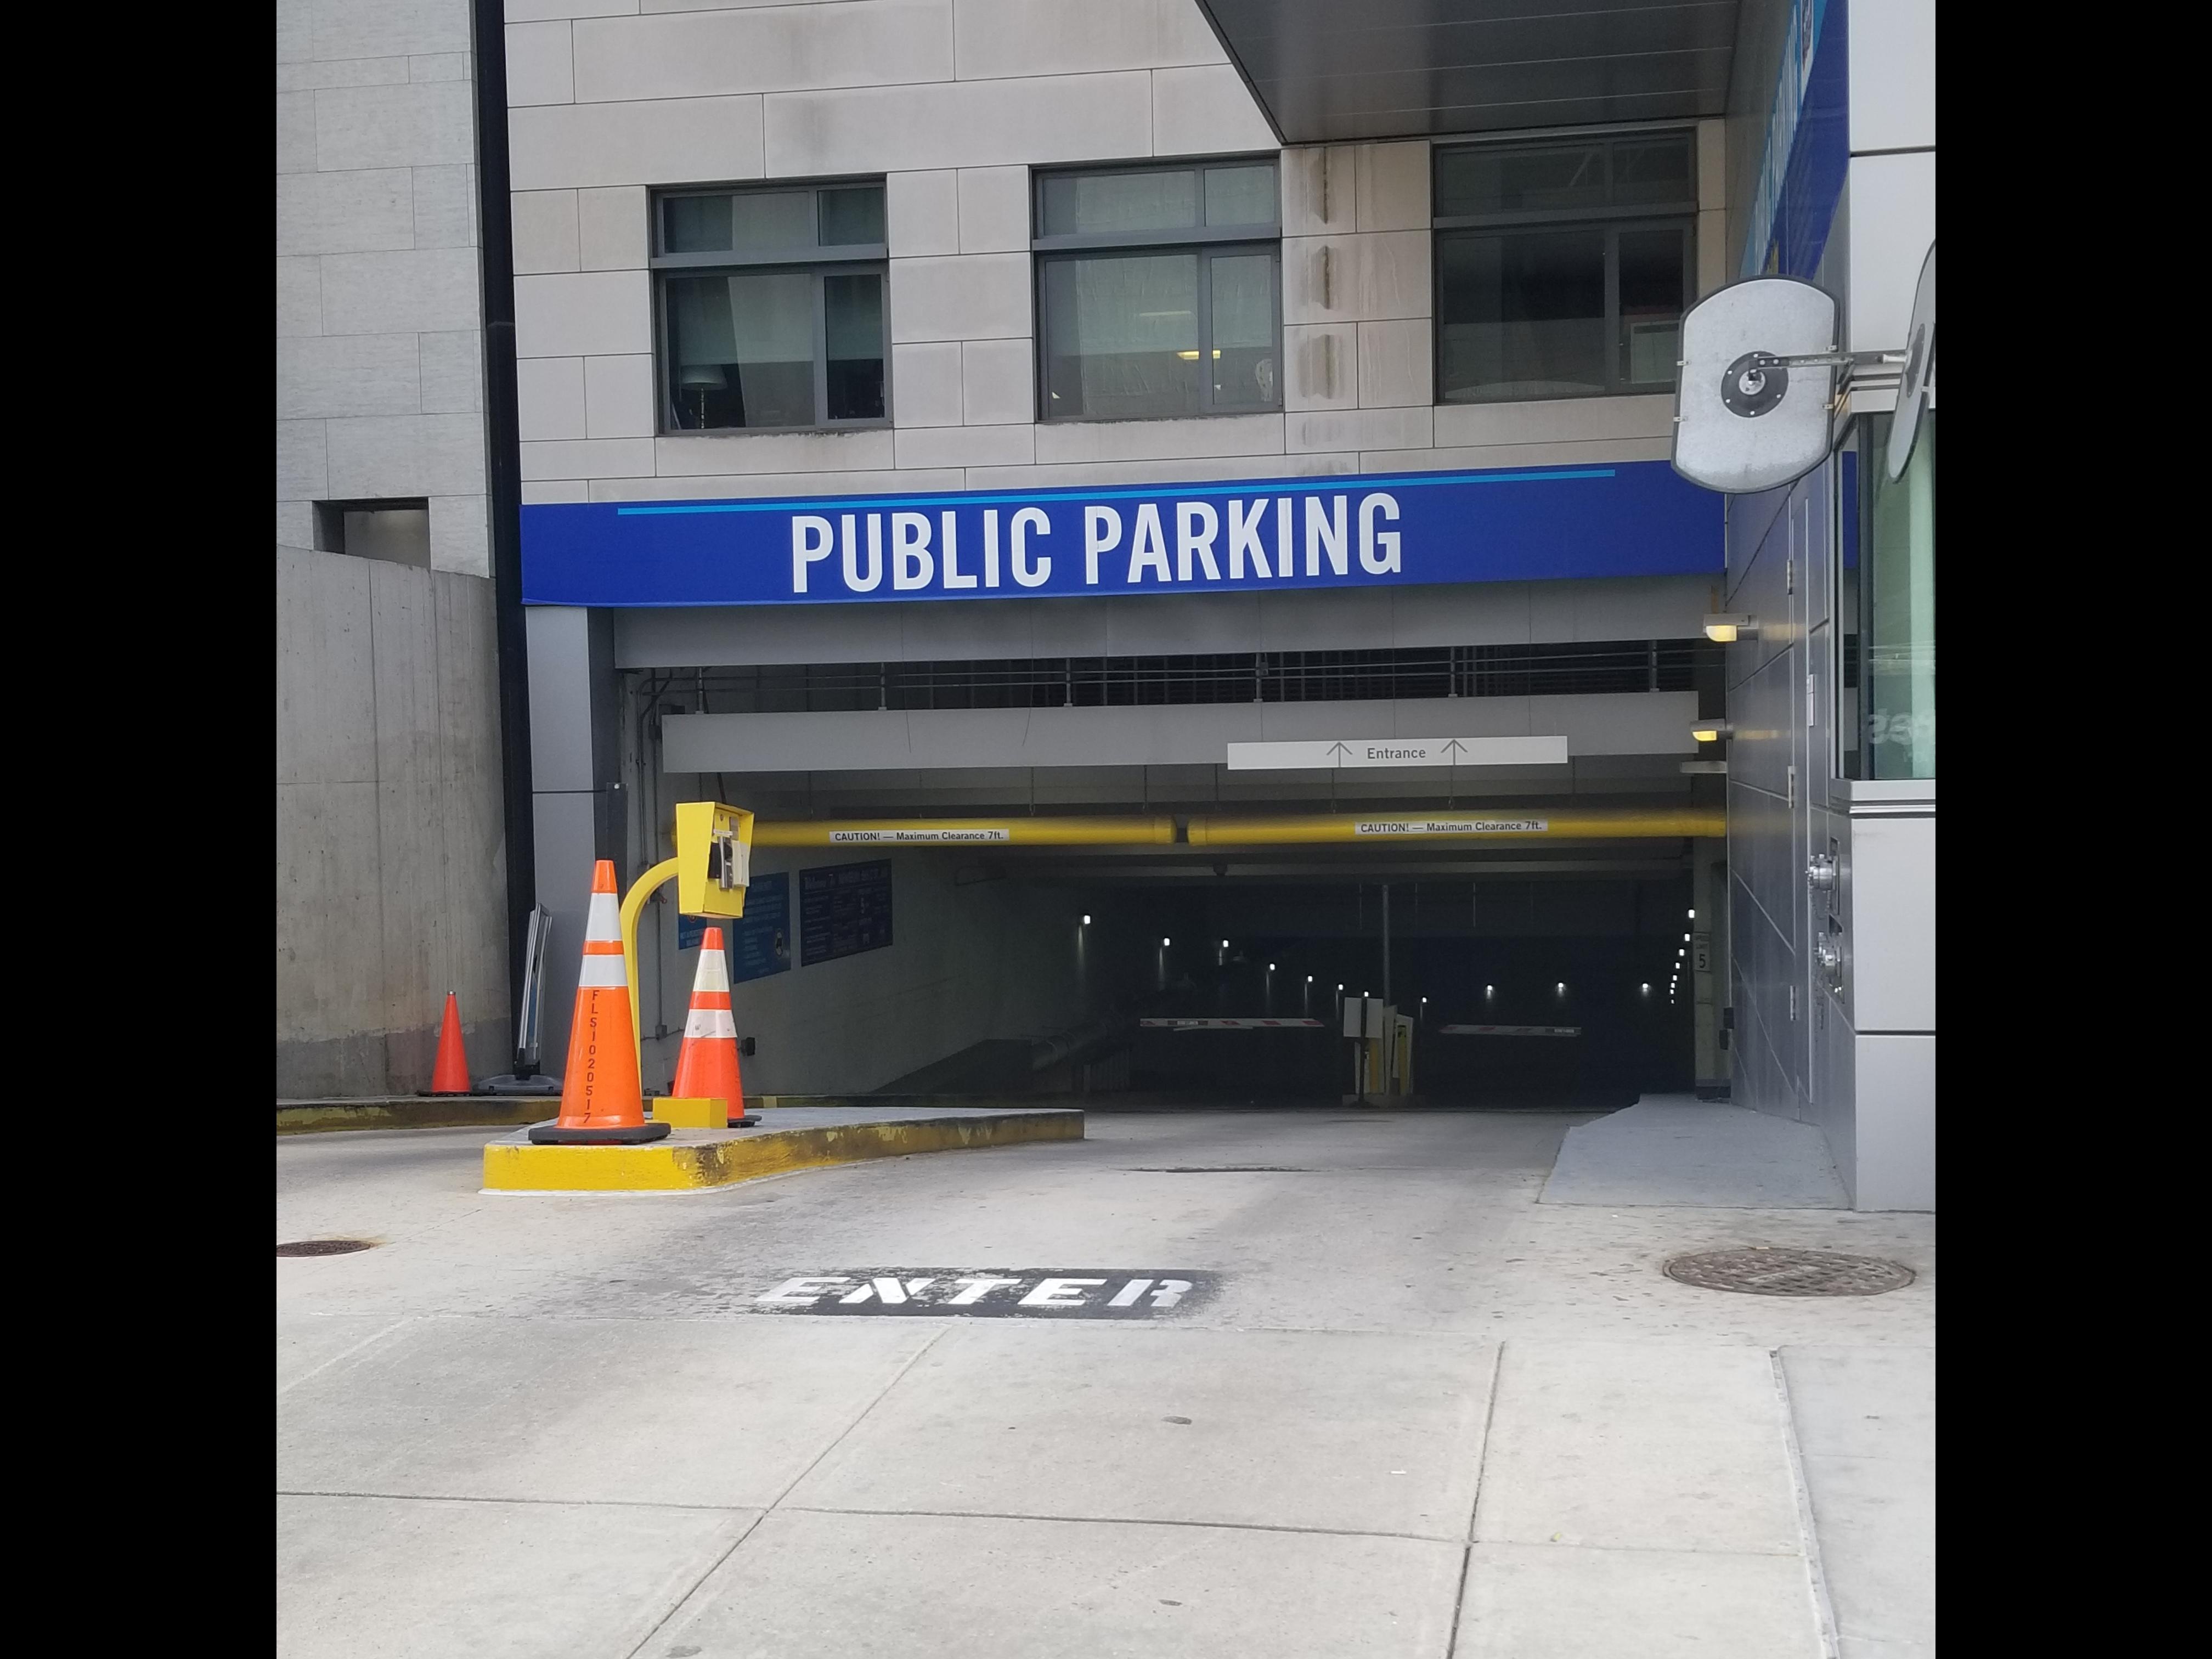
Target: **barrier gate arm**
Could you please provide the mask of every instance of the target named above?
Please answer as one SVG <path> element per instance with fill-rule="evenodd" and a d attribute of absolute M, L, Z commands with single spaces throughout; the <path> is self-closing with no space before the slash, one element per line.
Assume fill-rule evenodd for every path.
<path fill-rule="evenodd" d="M 634 1035 L 637 1047 L 641 1074 L 642 1034 L 640 1016 L 641 1002 L 636 948 L 638 921 L 643 908 L 656 890 L 678 877 L 681 859 L 672 857 L 649 867 L 631 887 L 621 903 L 619 919 Z"/>

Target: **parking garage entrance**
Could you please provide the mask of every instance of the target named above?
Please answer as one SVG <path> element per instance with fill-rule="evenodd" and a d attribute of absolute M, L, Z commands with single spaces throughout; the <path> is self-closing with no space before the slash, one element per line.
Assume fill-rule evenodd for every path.
<path fill-rule="evenodd" d="M 1718 1071 L 1709 894 L 1718 890 L 1719 814 L 1679 799 L 1615 805 L 1536 800 L 1443 813 L 1010 815 L 996 818 L 763 819 L 757 831 L 755 876 L 784 908 L 787 973 L 743 940 L 750 966 L 734 974 L 738 1025 L 759 1039 L 747 1086 L 776 1096 L 1081 1097 L 1096 1108 L 1340 1105 L 1612 1110 L 1647 1094 L 1710 1088 Z M 688 946 L 666 977 L 688 983 Z"/>

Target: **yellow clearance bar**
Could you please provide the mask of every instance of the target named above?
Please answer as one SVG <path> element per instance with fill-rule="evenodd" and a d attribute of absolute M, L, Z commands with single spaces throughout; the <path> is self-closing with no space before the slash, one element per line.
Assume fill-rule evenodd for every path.
<path fill-rule="evenodd" d="M 870 819 L 755 823 L 751 839 L 755 848 L 982 847 L 1000 846 L 1172 845 L 1176 840 L 1173 817 L 1009 817 L 994 819 Z"/>
<path fill-rule="evenodd" d="M 1497 841 L 1723 837 L 1726 834 L 1725 812 L 1717 808 L 1662 811 L 1594 808 L 1560 811 L 1540 807 L 1523 811 L 1449 811 L 1423 814 L 1332 815 L 1192 818 L 1188 828 L 1190 844 L 1220 847 L 1334 842 L 1376 846 L 1443 842 L 1465 845 Z"/>

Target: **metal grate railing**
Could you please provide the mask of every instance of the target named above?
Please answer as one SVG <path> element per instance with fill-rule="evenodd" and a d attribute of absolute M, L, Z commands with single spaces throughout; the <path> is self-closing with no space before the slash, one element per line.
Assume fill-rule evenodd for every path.
<path fill-rule="evenodd" d="M 1089 707 L 1179 706 L 1233 702 L 1291 702 L 1691 690 L 1699 666 L 1717 667 L 1720 648 L 1698 639 L 1382 649 L 766 665 L 680 671 L 654 678 L 654 695 L 683 700 L 663 712 L 754 713 Z"/>

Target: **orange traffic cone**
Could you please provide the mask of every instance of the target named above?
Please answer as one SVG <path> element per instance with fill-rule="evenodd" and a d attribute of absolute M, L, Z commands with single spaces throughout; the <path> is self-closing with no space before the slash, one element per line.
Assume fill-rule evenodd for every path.
<path fill-rule="evenodd" d="M 449 991 L 445 1006 L 431 1084 L 427 1093 L 433 1096 L 471 1094 L 471 1087 L 461 1033 L 456 994 Z"/>
<path fill-rule="evenodd" d="M 611 860 L 596 862 L 559 1115 L 554 1123 L 532 1126 L 528 1138 L 536 1144 L 577 1145 L 640 1143 L 666 1137 L 671 1126 L 645 1118 L 620 927 L 615 871 Z"/>
<path fill-rule="evenodd" d="M 737 1126 L 759 1122 L 757 1117 L 746 1118 L 743 1099 L 738 1042 L 732 1017 L 727 965 L 720 928 L 705 929 L 684 1038 L 671 1092 L 678 1099 L 722 1099 L 728 1106 L 728 1123 Z"/>

